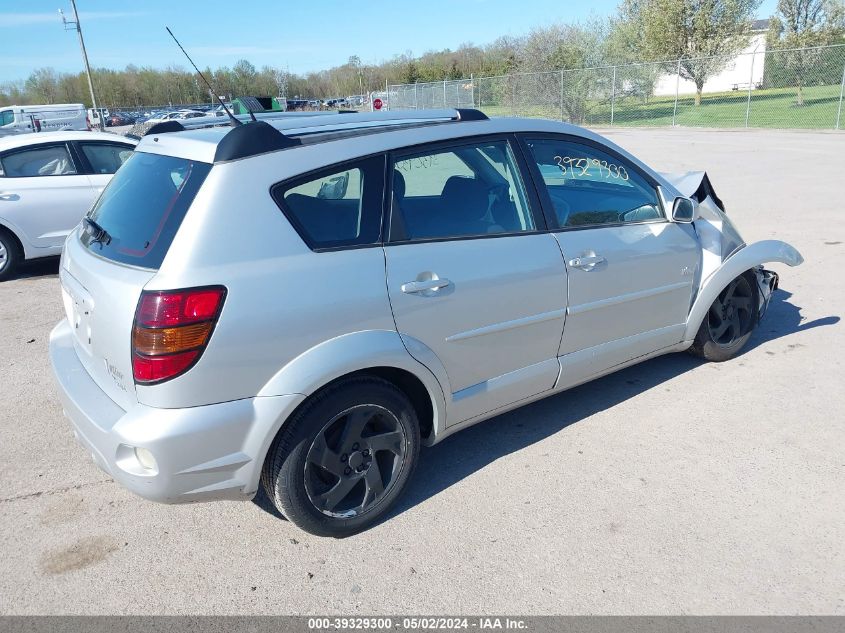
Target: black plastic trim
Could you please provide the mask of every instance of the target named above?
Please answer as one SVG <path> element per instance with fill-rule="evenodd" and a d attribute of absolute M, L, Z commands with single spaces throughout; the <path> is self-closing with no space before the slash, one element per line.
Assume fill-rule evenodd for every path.
<path fill-rule="evenodd" d="M 489 117 L 480 110 L 472 108 L 473 109 L 458 108 L 456 111 L 458 115 L 458 121 L 472 121 L 489 120 Z"/>
<path fill-rule="evenodd" d="M 250 122 L 234 128 L 223 137 L 217 146 L 214 158 L 215 163 L 235 160 L 301 145 L 301 140 L 287 136 L 265 121 L 260 121 Z"/>
<path fill-rule="evenodd" d="M 174 120 L 169 120 L 154 124 L 144 133 L 144 137 L 153 134 L 167 133 L 183 131 L 186 129 L 182 124 Z"/>

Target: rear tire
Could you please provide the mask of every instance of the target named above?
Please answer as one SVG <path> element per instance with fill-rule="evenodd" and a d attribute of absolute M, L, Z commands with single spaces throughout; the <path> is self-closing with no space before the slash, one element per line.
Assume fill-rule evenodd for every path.
<path fill-rule="evenodd" d="M 754 271 L 748 271 L 733 280 L 718 296 L 709 309 L 689 350 L 692 354 L 713 362 L 723 362 L 736 356 L 746 344 L 758 322 L 758 293 Z"/>
<path fill-rule="evenodd" d="M 19 264 L 23 257 L 22 251 L 15 238 L 6 230 L 0 228 L 0 281 L 4 281 L 10 278 L 14 275 Z"/>
<path fill-rule="evenodd" d="M 270 448 L 262 473 L 262 483 L 267 494 L 281 514 L 302 529 L 318 536 L 345 537 L 370 528 L 387 512 L 403 491 L 416 465 L 421 443 L 419 425 L 415 410 L 406 395 L 392 383 L 376 377 L 363 375 L 340 380 L 312 396 L 284 426 Z"/>

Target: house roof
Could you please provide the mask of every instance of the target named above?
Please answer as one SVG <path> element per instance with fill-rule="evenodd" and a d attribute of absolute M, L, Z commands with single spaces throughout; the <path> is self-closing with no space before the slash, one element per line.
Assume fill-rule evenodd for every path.
<path fill-rule="evenodd" d="M 759 19 L 753 21 L 751 27 L 751 31 L 763 31 L 768 30 L 770 19 Z"/>

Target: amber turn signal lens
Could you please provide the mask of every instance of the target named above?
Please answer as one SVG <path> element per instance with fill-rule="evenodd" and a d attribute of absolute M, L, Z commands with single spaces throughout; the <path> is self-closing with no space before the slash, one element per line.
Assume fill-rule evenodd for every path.
<path fill-rule="evenodd" d="M 205 345 L 214 323 L 209 321 L 204 323 L 169 328 L 151 329 L 135 326 L 133 330 L 133 346 L 135 352 L 145 355 L 156 355 L 176 353 L 201 347 Z"/>

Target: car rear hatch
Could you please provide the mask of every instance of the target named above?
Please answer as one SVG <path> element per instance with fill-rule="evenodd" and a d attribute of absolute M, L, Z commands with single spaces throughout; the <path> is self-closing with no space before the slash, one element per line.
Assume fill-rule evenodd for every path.
<path fill-rule="evenodd" d="M 169 156 L 135 152 L 118 171 L 79 228 L 71 234 L 65 246 L 60 273 L 65 312 L 74 332 L 76 353 L 88 373 L 104 392 L 122 408 L 127 409 L 137 402 L 132 366 L 131 336 L 136 309 L 143 288 L 156 274 L 198 190 L 211 168 L 210 164 Z"/>

